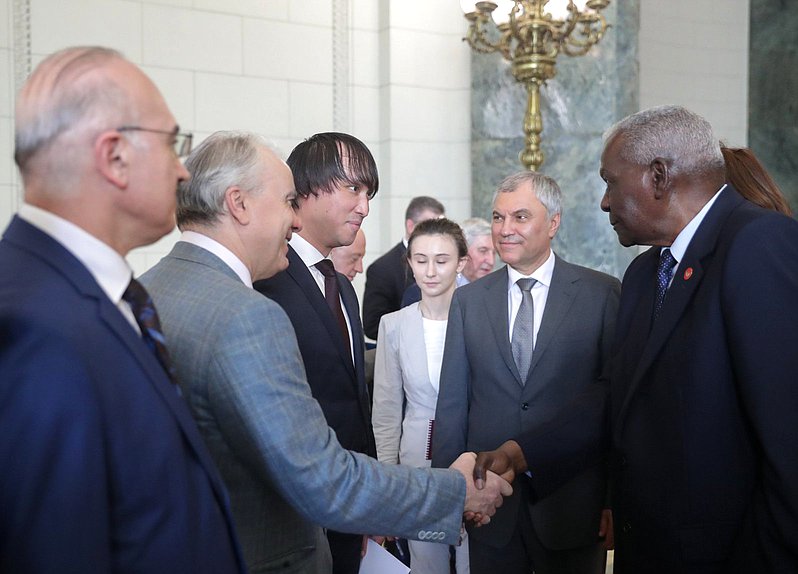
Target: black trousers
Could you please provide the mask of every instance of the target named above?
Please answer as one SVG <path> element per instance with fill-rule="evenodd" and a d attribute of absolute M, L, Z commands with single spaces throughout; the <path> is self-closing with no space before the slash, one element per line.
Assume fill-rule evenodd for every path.
<path fill-rule="evenodd" d="M 328 530 L 326 531 L 332 557 L 333 565 L 333 574 L 358 574 L 361 560 L 362 541 L 363 535 L 344 533 Z"/>
<path fill-rule="evenodd" d="M 518 522 L 510 542 L 504 547 L 498 548 L 476 541 L 473 536 L 469 536 L 469 549 L 471 574 L 568 574 L 604 574 L 606 566 L 606 552 L 601 541 L 582 547 L 564 550 L 552 550 L 544 547 L 535 533 L 532 524 L 528 505 L 522 504 L 519 510 Z M 600 525 L 596 524 L 596 531 Z"/>

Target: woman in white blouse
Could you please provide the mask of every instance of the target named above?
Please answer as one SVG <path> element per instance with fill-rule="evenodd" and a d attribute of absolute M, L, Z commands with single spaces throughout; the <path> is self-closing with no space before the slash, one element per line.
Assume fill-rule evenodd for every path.
<path fill-rule="evenodd" d="M 456 287 L 456 278 L 466 263 L 467 247 L 462 231 L 458 225 L 450 220 L 443 218 L 426 220 L 416 225 L 408 241 L 407 259 L 421 292 L 421 300 L 400 310 L 383 316 L 380 322 L 375 364 L 373 413 L 372 420 L 379 461 L 386 463 L 399 463 L 417 467 L 429 467 L 431 463 L 431 443 L 449 307 Z M 449 547 L 438 543 L 409 541 L 412 573 L 417 574 L 449 574 Z M 462 574 L 469 572 L 467 542 L 463 541 L 456 549 L 457 573 Z"/>

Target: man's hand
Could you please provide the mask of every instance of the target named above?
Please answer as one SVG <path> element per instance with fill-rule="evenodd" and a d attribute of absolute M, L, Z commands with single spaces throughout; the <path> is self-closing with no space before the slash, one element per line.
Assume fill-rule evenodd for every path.
<path fill-rule="evenodd" d="M 474 471 L 474 479 L 477 489 L 482 489 L 485 483 L 485 479 L 487 471 L 491 471 L 499 475 L 510 484 L 517 475 L 524 473 L 527 469 L 527 463 L 520 447 L 514 440 L 508 440 L 495 450 L 491 451 L 480 452 L 477 456 Z"/>
<path fill-rule="evenodd" d="M 464 510 L 467 519 L 477 517 L 476 525 L 488 524 L 497 507 L 502 506 L 503 500 L 502 496 L 508 496 L 512 494 L 512 488 L 509 483 L 492 472 L 488 471 L 483 475 L 483 485 L 481 489 L 476 488 L 473 478 L 476 455 L 472 453 L 464 453 L 449 467 L 462 473 L 466 481 L 466 496 Z"/>
<path fill-rule="evenodd" d="M 614 550 L 614 529 L 611 509 L 602 509 L 602 513 L 600 523 L 599 537 L 604 539 L 603 545 L 606 550 Z"/>

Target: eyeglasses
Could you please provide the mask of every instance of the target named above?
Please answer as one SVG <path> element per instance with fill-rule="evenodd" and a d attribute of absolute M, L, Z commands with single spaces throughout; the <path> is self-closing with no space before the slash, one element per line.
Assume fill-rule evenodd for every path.
<path fill-rule="evenodd" d="M 116 128 L 116 131 L 122 132 L 129 131 L 141 131 L 168 135 L 174 137 L 173 147 L 174 151 L 179 158 L 184 158 L 191 154 L 193 134 L 185 132 L 180 132 L 178 127 L 171 131 L 146 128 L 137 126 L 123 126 Z"/>

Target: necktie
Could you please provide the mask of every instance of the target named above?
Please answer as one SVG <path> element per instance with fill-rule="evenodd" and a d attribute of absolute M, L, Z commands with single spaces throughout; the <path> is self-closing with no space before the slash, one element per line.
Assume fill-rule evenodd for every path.
<path fill-rule="evenodd" d="M 142 285 L 132 277 L 130 283 L 122 296 L 123 300 L 129 303 L 141 332 L 143 340 L 156 357 L 173 383 L 177 384 L 177 377 L 169 357 L 157 312 L 149 295 Z"/>
<path fill-rule="evenodd" d="M 669 249 L 666 248 L 661 252 L 659 264 L 657 270 L 657 275 L 656 296 L 654 312 L 654 320 L 656 320 L 660 312 L 663 305 L 665 296 L 676 262 Z"/>
<path fill-rule="evenodd" d="M 327 259 L 323 259 L 314 265 L 324 276 L 325 286 L 325 297 L 327 304 L 336 320 L 347 348 L 351 351 L 349 334 L 339 295 L 339 289 L 337 275 L 331 260 Z"/>
<path fill-rule="evenodd" d="M 511 346 L 513 357 L 523 382 L 525 382 L 530 368 L 534 344 L 534 307 L 531 290 L 537 280 L 530 278 L 524 278 L 516 282 L 522 293 L 522 301 L 516 316 L 512 334 Z"/>

